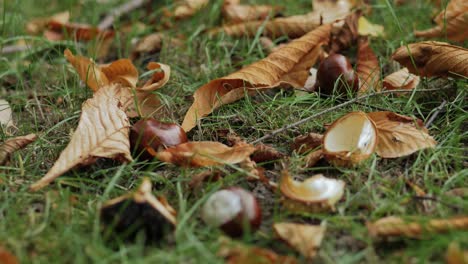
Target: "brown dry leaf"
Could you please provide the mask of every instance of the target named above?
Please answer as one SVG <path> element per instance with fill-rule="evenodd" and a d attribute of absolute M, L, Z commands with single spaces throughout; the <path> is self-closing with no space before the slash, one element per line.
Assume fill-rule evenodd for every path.
<path fill-rule="evenodd" d="M 460 247 L 459 243 L 455 242 L 451 242 L 448 247 L 447 250 L 445 257 L 446 261 L 447 264 L 468 264 L 468 250 L 462 250 Z"/>
<path fill-rule="evenodd" d="M 227 22 L 234 23 L 238 23 L 245 22 L 249 21 L 262 20 L 266 18 L 270 15 L 274 17 L 279 12 L 284 8 L 278 6 L 264 5 L 253 5 L 233 4 L 225 2 L 222 9 L 222 13 Z"/>
<path fill-rule="evenodd" d="M 465 0 L 451 0 L 448 4 L 446 8 L 439 13 L 434 19 L 436 26 L 432 28 L 426 30 L 420 31 L 415 31 L 414 33 L 416 37 L 433 38 L 442 37 L 446 37 L 450 40 L 455 41 L 459 41 L 461 42 L 468 39 L 468 31 L 466 30 L 468 27 L 468 2 Z"/>
<path fill-rule="evenodd" d="M 179 1 L 179 4 L 177 4 L 175 9 L 173 15 L 176 19 L 182 19 L 187 18 L 192 16 L 196 13 L 202 8 L 210 1 L 208 0 L 182 0 L 184 1 Z"/>
<path fill-rule="evenodd" d="M 209 31 L 211 35 L 223 32 L 228 35 L 237 37 L 244 36 L 255 36 L 260 28 L 263 28 L 263 35 L 274 38 L 282 36 L 287 36 L 291 38 L 297 38 L 302 36 L 313 30 L 321 25 L 335 22 L 336 20 L 345 18 L 349 13 L 354 4 L 350 1 L 344 0 L 323 0 L 314 2 L 314 11 L 304 15 L 299 15 L 281 18 L 277 18 L 269 21 L 254 21 L 241 23 L 233 25 L 229 25 Z"/>
<path fill-rule="evenodd" d="M 138 80 L 138 71 L 133 64 L 129 59 L 120 59 L 118 60 L 106 65 L 100 65 L 100 70 L 106 77 L 109 83 L 118 83 L 126 87 L 136 88 Z"/>
<path fill-rule="evenodd" d="M 424 77 L 431 77 L 435 76 L 440 77 L 446 77 L 448 76 L 462 78 L 468 78 L 468 56 L 468 49 L 442 42 L 430 41 L 426 41 L 424 42 L 414 43 L 407 46 L 403 46 L 399 48 L 393 53 L 392 58 L 408 69 L 412 73 Z"/>
<path fill-rule="evenodd" d="M 331 53 L 338 53 L 341 51 L 345 50 L 354 45 L 359 37 L 358 30 L 358 21 L 362 14 L 362 12 L 358 10 L 350 14 L 346 17 L 344 21 L 344 25 L 341 26 L 337 32 L 332 32 L 332 38 L 329 45 Z"/>
<path fill-rule="evenodd" d="M 64 52 L 65 57 L 76 70 L 82 81 L 83 81 L 95 92 L 101 87 L 109 85 L 110 83 L 107 77 L 101 70 L 99 66 L 91 59 L 86 57 L 80 56 L 74 56 L 70 50 L 66 49 Z"/>
<path fill-rule="evenodd" d="M 245 97 L 245 87 L 251 92 L 261 89 L 275 87 L 279 85 L 283 82 L 288 82 L 282 78 L 290 79 L 289 74 L 294 73 L 294 76 L 299 76 L 300 70 L 304 68 L 307 64 L 315 63 L 311 57 L 315 56 L 317 48 L 323 43 L 327 42 L 331 28 L 330 24 L 322 26 L 298 39 L 294 40 L 285 46 L 277 50 L 264 59 L 247 66 L 240 70 L 227 76 L 213 80 L 198 89 L 194 94 L 194 102 L 186 114 L 182 126 L 187 131 L 191 130 L 196 124 L 199 119 L 209 114 L 215 109 L 225 104 L 231 103 Z M 305 79 L 295 79 L 292 85 L 296 85 L 300 83 L 305 84 L 308 74 L 308 68 L 305 75 Z"/>
<path fill-rule="evenodd" d="M 276 223 L 273 225 L 273 229 L 279 238 L 285 242 L 290 246 L 299 252 L 308 259 L 311 259 L 315 257 L 325 235 L 326 229 L 326 225 L 311 225 L 307 224 L 289 223 L 285 222 L 283 223 Z"/>
<path fill-rule="evenodd" d="M 358 32 L 360 36 L 362 36 L 383 37 L 385 35 L 384 32 L 384 28 L 382 25 L 374 24 L 369 21 L 363 16 L 359 18 L 358 23 Z"/>
<path fill-rule="evenodd" d="M 209 170 L 203 171 L 193 176 L 188 184 L 191 189 L 194 189 L 200 187 L 202 183 L 207 181 L 214 182 L 219 180 L 223 177 L 224 173 L 222 171 L 218 170 L 213 170 Z"/>
<path fill-rule="evenodd" d="M 468 230 L 468 216 L 463 216 L 445 219 L 433 219 L 428 221 L 414 222 L 406 222 L 401 218 L 394 216 L 390 216 L 378 220 L 374 222 L 369 222 L 366 224 L 369 234 L 373 237 L 399 237 L 420 238 L 421 235 L 425 233 L 440 233 L 452 230 Z"/>
<path fill-rule="evenodd" d="M 14 255 L 6 249 L 4 247 L 0 246 L 0 263 L 3 264 L 18 264 L 20 263 L 16 256 Z"/>
<path fill-rule="evenodd" d="M 309 168 L 314 167 L 317 163 L 319 161 L 324 157 L 323 150 L 321 149 L 314 151 L 305 156 L 303 160 L 305 161 L 304 169 L 305 168 Z"/>
<path fill-rule="evenodd" d="M 249 144 L 240 144 L 230 147 L 218 142 L 202 141 L 200 142 L 188 142 L 157 152 L 151 149 L 147 149 L 151 154 L 162 161 L 182 166 L 201 167 L 208 166 L 212 166 L 224 164 L 234 164 L 239 163 L 245 160 L 254 152 L 255 148 Z"/>
<path fill-rule="evenodd" d="M 296 212 L 308 212 L 333 211 L 335 210 L 334 204 L 340 200 L 344 193 L 345 182 L 325 177 L 321 174 L 319 174 L 309 178 L 302 182 L 294 180 L 287 170 L 282 170 L 282 178 L 279 187 L 283 197 L 282 201 L 284 206 L 291 211 Z"/>
<path fill-rule="evenodd" d="M 313 132 L 306 135 L 302 135 L 295 138 L 291 147 L 294 151 L 300 154 L 303 154 L 312 150 L 313 150 L 322 145 L 323 138 L 323 134 L 313 133 Z"/>
<path fill-rule="evenodd" d="M 115 33 L 114 31 L 108 30 L 103 31 L 97 28 L 87 24 L 76 23 L 72 23 L 54 20 L 50 20 L 47 25 L 48 29 L 45 33 L 46 38 L 48 36 L 46 32 L 51 32 L 56 33 L 54 38 L 48 40 L 56 40 L 65 39 L 66 37 L 70 37 L 75 40 L 82 41 L 89 41 L 95 39 L 110 39 L 114 37 Z M 64 36 L 64 32 L 66 33 Z"/>
<path fill-rule="evenodd" d="M 258 163 L 271 161 L 280 159 L 284 157 L 285 155 L 274 148 L 274 147 L 263 144 L 260 143 L 255 146 L 255 150 L 251 157 L 252 160 Z"/>
<path fill-rule="evenodd" d="M 380 112 L 376 112 L 368 113 L 369 118 L 374 122 L 377 128 L 378 144 L 377 143 L 376 153 L 383 158 L 394 158 L 409 155 L 417 151 L 422 149 L 435 147 L 436 142 L 428 133 L 421 120 L 414 120 L 413 118 L 386 111 L 382 111 Z"/>
<path fill-rule="evenodd" d="M 365 93 L 369 91 L 380 91 L 380 70 L 379 61 L 377 57 L 372 49 L 369 44 L 369 40 L 367 38 L 363 38 L 358 41 L 358 47 L 357 62 L 356 71 L 359 77 L 360 83 L 359 93 Z"/>
<path fill-rule="evenodd" d="M 8 160 L 11 154 L 18 150 L 19 150 L 25 147 L 29 144 L 33 142 L 38 138 L 35 134 L 29 134 L 25 136 L 21 136 L 13 138 L 7 140 L 2 144 L 0 146 L 0 165 L 4 165 Z"/>
<path fill-rule="evenodd" d="M 69 11 L 65 11 L 65 12 L 58 13 L 46 18 L 36 18 L 30 21 L 26 24 L 26 32 L 33 35 L 37 35 L 45 30 L 49 22 L 50 21 L 55 21 L 61 23 L 66 23 L 69 21 L 70 15 Z"/>
<path fill-rule="evenodd" d="M 53 166 L 45 176 L 31 186 L 31 190 L 37 190 L 42 188 L 67 171 L 78 165 L 88 165 L 94 162 L 98 158 L 108 158 L 117 159 L 123 161 L 131 161 L 132 159 L 130 152 L 129 133 L 130 124 L 124 111 L 119 107 L 118 94 L 120 91 L 120 86 L 115 84 L 98 90 L 94 95 L 93 98 L 89 99 L 83 104 L 81 117 L 77 128 L 73 134 L 67 147 L 63 150 L 58 159 Z"/>
<path fill-rule="evenodd" d="M 177 38 L 173 38 L 165 35 L 164 33 L 158 32 L 159 33 L 154 33 L 146 36 L 142 38 L 137 42 L 132 50 L 131 55 L 131 59 L 137 58 L 143 53 L 156 53 L 163 49 L 163 45 L 171 48 L 183 45 L 182 40 Z"/>
<path fill-rule="evenodd" d="M 383 81 L 383 88 L 388 90 L 401 89 L 406 89 L 409 91 L 415 88 L 416 88 L 420 81 L 420 77 L 410 73 L 409 72 L 407 68 L 404 68 L 391 74 L 385 77 Z"/>
<path fill-rule="evenodd" d="M 218 252 L 218 256 L 223 257 L 226 261 L 227 264 L 259 264 L 257 263 L 266 264 L 295 264 L 299 262 L 293 257 L 289 256 L 285 256 L 279 255 L 272 251 L 268 249 L 257 247 L 253 247 L 249 246 L 236 242 L 230 240 L 222 236 L 220 240 L 220 248 Z"/>

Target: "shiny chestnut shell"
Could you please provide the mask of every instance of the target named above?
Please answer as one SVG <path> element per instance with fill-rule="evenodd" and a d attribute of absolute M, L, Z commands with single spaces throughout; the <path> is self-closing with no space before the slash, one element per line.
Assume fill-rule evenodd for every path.
<path fill-rule="evenodd" d="M 177 145 L 188 141 L 185 131 L 177 124 L 161 122 L 150 117 L 149 119 L 140 120 L 134 124 L 130 130 L 130 142 L 133 153 L 135 156 L 145 159 L 152 159 L 152 156 L 146 151 L 146 147 L 150 147 L 157 151 L 161 149 Z"/>
<path fill-rule="evenodd" d="M 332 54 L 323 60 L 319 66 L 317 73 L 317 84 L 320 88 L 321 93 L 330 95 L 334 92 L 340 93 L 345 93 L 347 89 L 351 89 L 353 91 L 357 91 L 359 88 L 359 79 L 356 73 L 353 69 L 348 59 L 344 56 L 340 54 Z M 334 87 L 336 82 L 336 88 Z"/>

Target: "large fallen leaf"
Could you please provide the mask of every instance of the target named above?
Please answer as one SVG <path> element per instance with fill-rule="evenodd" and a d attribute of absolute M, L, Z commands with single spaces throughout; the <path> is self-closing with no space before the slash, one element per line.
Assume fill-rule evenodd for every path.
<path fill-rule="evenodd" d="M 315 257 L 318 250 L 324 237 L 326 230 L 326 225 L 313 225 L 305 224 L 289 223 L 285 222 L 283 223 L 276 223 L 273 225 L 273 229 L 279 238 L 284 241 L 290 246 L 302 254 L 305 258 L 311 259 Z"/>
<path fill-rule="evenodd" d="M 344 181 L 327 178 L 320 174 L 311 177 L 302 182 L 294 180 L 287 170 L 283 170 L 280 185 L 280 190 L 283 197 L 282 201 L 285 207 L 291 211 L 296 212 L 307 212 L 334 211 L 335 207 L 334 206 L 337 201 L 340 200 L 344 193 L 345 182 Z"/>
<path fill-rule="evenodd" d="M 383 88 L 388 90 L 401 89 L 406 89 L 410 91 L 411 90 L 415 88 L 416 88 L 420 81 L 420 77 L 410 73 L 409 72 L 407 68 L 402 68 L 402 69 L 391 74 L 386 76 L 383 81 Z"/>
<path fill-rule="evenodd" d="M 463 216 L 445 219 L 433 219 L 428 221 L 414 222 L 406 222 L 401 218 L 394 216 L 390 216 L 378 220 L 374 222 L 369 222 L 366 224 L 370 235 L 374 237 L 402 237 L 419 238 L 426 233 L 440 233 L 452 230 L 468 230 L 468 216 Z"/>
<path fill-rule="evenodd" d="M 434 20 L 436 22 L 436 26 L 432 28 L 426 30 L 420 31 L 415 31 L 414 33 L 416 37 L 433 38 L 438 38 L 445 37 L 453 41 L 463 41 L 468 39 L 468 1 L 464 0 L 451 0 L 448 4 L 446 8 L 439 13 Z"/>
<path fill-rule="evenodd" d="M 436 142 L 428 133 L 421 120 L 414 120 L 413 118 L 386 111 L 379 112 L 368 113 L 368 115 L 374 122 L 377 128 L 378 144 L 377 143 L 376 153 L 380 156 L 386 158 L 394 158 L 409 155 L 417 151 L 422 149 L 435 147 Z"/>
<path fill-rule="evenodd" d="M 448 43 L 432 41 L 426 41 L 424 42 L 414 43 L 407 46 L 403 46 L 397 49 L 392 56 L 392 58 L 404 66 L 408 68 L 409 72 L 424 77 L 431 77 L 435 76 L 440 77 L 446 77 L 448 76 L 462 78 L 468 78 L 468 50 L 462 47 L 450 45 Z"/>
<path fill-rule="evenodd" d="M 11 154 L 18 150 L 23 148 L 37 139 L 37 136 L 34 134 L 29 134 L 25 136 L 21 136 L 13 138 L 7 140 L 2 144 L 0 146 L 0 165 L 4 165 L 8 160 Z"/>
<path fill-rule="evenodd" d="M 194 167 L 211 166 L 223 164 L 234 164 L 239 163 L 247 159 L 256 149 L 250 144 L 239 144 L 232 147 L 229 147 L 221 143 L 206 141 L 202 141 L 200 142 L 191 142 L 185 143 L 157 152 L 151 149 L 147 150 L 154 156 L 162 161 L 175 164 L 182 166 L 190 166 Z"/>
<path fill-rule="evenodd" d="M 249 21 L 261 20 L 267 18 L 269 15 L 273 16 L 282 9 L 281 7 L 268 5 L 253 5 L 233 4 L 229 3 L 223 5 L 222 13 L 227 22 L 234 23 L 239 23 Z"/>
<path fill-rule="evenodd" d="M 354 4 L 353 2 L 345 0 L 340 0 L 336 1 L 332 0 L 320 0 L 318 1 L 314 1 L 314 11 L 307 14 L 274 19 L 269 21 L 253 21 L 230 25 L 215 29 L 209 32 L 212 34 L 223 32 L 228 35 L 233 36 L 256 36 L 258 29 L 262 30 L 263 35 L 274 38 L 282 36 L 287 36 L 291 38 L 295 38 L 300 37 L 323 24 L 335 22 L 336 20 L 345 18 L 349 13 Z"/>
<path fill-rule="evenodd" d="M 13 126 L 12 110 L 8 102 L 9 101 L 3 100 L 5 99 L 0 99 L 0 125 L 5 126 L 5 128 L 9 128 L 9 127 Z"/>
<path fill-rule="evenodd" d="M 226 261 L 227 264 L 277 264 L 294 264 L 298 263 L 296 259 L 290 256 L 285 256 L 279 255 L 272 251 L 268 249 L 252 246 L 248 246 L 228 239 L 223 236 L 220 240 L 220 247 L 218 252 L 218 256 L 223 257 Z"/>
<path fill-rule="evenodd" d="M 147 117 L 159 112 L 162 106 L 157 95 L 152 93 L 166 84 L 170 77 L 170 66 L 160 63 L 150 62 L 147 67 L 149 71 L 154 71 L 150 78 L 141 86 L 137 85 L 139 76 L 137 70 L 130 60 L 126 59 L 121 59 L 105 65 L 97 65 L 92 59 L 81 56 L 75 56 L 67 49 L 64 53 L 67 60 L 71 63 L 78 73 L 81 79 L 95 92 L 102 87 L 117 83 L 121 84 L 121 90 L 119 94 L 121 103 L 128 116 L 133 117 L 142 116 Z"/>
<path fill-rule="evenodd" d="M 31 186 L 31 190 L 37 190 L 47 185 L 55 179 L 70 169 L 78 165 L 88 165 L 94 162 L 98 158 L 108 158 L 117 159 L 123 161 L 131 161 L 132 159 L 130 152 L 129 133 L 130 125 L 126 113 L 119 108 L 118 94 L 120 90 L 119 85 L 113 85 L 99 90 L 94 94 L 93 98 L 89 99 L 83 104 L 81 117 L 77 129 L 73 134 L 67 147 L 63 150 L 58 159 L 53 166 L 45 176 Z"/>
<path fill-rule="evenodd" d="M 360 82 L 359 93 L 364 93 L 368 91 L 376 91 L 380 90 L 380 68 L 378 59 L 374 52 L 370 46 L 367 38 L 358 40 L 358 47 L 357 62 L 356 71 L 359 77 Z"/>
<path fill-rule="evenodd" d="M 308 68 L 305 66 L 311 67 L 318 56 L 319 51 L 317 50 L 320 45 L 328 41 L 331 25 L 327 24 L 320 27 L 312 31 L 300 38 L 292 41 L 287 45 L 273 52 L 266 58 L 247 66 L 240 70 L 227 76 L 213 80 L 199 88 L 194 94 L 194 102 L 186 114 L 182 126 L 187 131 L 191 130 L 196 124 L 199 119 L 209 114 L 215 109 L 223 105 L 239 100 L 245 96 L 245 88 L 254 91 L 260 89 L 275 87 L 279 85 L 283 82 L 292 82 L 290 74 L 294 73 L 294 76 L 301 76 L 301 70 L 307 68 L 304 72 L 302 79 L 294 79 L 293 87 L 306 82 L 308 75 Z"/>

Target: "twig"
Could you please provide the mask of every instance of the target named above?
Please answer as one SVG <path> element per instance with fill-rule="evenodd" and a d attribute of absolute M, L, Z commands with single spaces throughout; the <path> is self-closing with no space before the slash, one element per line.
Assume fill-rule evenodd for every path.
<path fill-rule="evenodd" d="M 317 117 L 338 109 L 357 102 L 368 98 L 384 94 L 389 94 L 403 92 L 407 92 L 407 89 L 399 89 L 397 90 L 386 90 L 358 97 L 343 103 L 337 105 L 319 112 L 296 122 L 275 130 L 260 138 L 249 143 L 251 144 L 255 144 L 272 137 L 287 130 L 292 128 L 303 124 Z M 454 86 L 445 86 L 447 87 L 427 89 L 415 90 L 415 92 L 422 92 L 437 91 L 450 89 L 454 89 Z"/>
<path fill-rule="evenodd" d="M 110 11 L 108 15 L 102 20 L 98 26 L 99 29 L 102 30 L 109 28 L 114 23 L 115 19 L 121 16 L 122 14 L 127 13 L 134 10 L 138 8 L 144 4 L 145 0 L 131 0 L 127 2 Z"/>
<path fill-rule="evenodd" d="M 425 127 L 428 128 L 430 128 L 429 127 L 440 113 L 443 108 L 444 108 L 447 103 L 446 99 L 445 101 L 444 99 L 440 106 L 437 107 L 435 112 L 431 115 L 428 121 L 426 122 Z"/>

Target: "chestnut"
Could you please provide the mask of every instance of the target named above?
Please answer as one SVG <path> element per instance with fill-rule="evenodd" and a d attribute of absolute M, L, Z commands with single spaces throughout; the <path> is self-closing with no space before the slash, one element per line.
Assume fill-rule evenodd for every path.
<path fill-rule="evenodd" d="M 188 141 L 186 133 L 179 125 L 172 123 L 167 123 L 161 122 L 152 118 L 141 120 L 134 124 L 130 130 L 130 140 L 131 148 L 134 154 L 144 159 L 152 159 L 153 157 L 146 151 L 146 147 L 150 147 L 157 151 L 161 149 L 187 142 Z"/>
<path fill-rule="evenodd" d="M 239 187 L 231 187 L 216 192 L 210 196 L 202 208 L 201 215 L 202 220 L 207 224 L 214 227 L 218 227 L 227 234 L 232 237 L 240 237 L 245 233 L 254 232 L 260 227 L 261 221 L 261 209 L 254 195 L 251 193 Z"/>
<path fill-rule="evenodd" d="M 340 93 L 338 94 L 345 93 L 349 89 L 352 91 L 357 91 L 359 88 L 359 80 L 358 76 L 353 69 L 348 59 L 344 56 L 340 54 L 332 54 L 323 60 L 320 64 L 317 73 L 317 84 L 320 88 L 320 93 L 329 95 L 335 92 Z"/>

